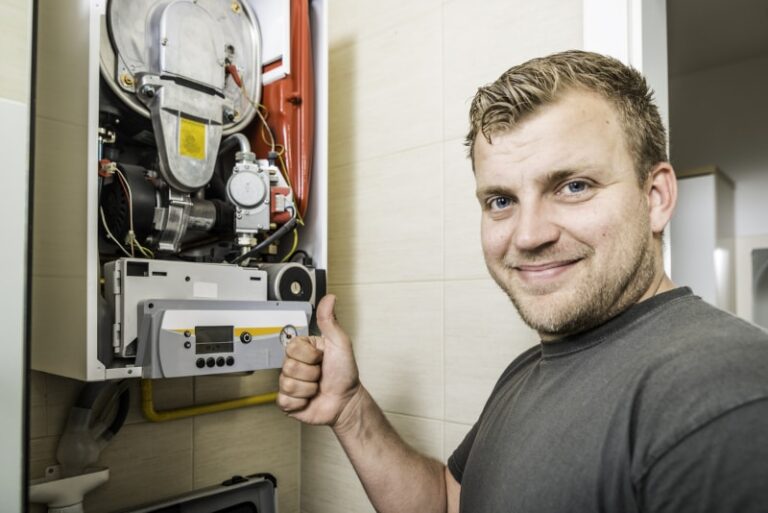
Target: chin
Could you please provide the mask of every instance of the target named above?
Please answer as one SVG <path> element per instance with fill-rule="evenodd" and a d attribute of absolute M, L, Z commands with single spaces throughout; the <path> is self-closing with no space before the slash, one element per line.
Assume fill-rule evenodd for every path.
<path fill-rule="evenodd" d="M 580 310 L 579 305 L 580 301 L 572 291 L 559 289 L 547 291 L 537 289 L 534 294 L 528 291 L 507 291 L 509 296 L 524 322 L 533 329 L 541 333 L 554 334 L 564 334 L 570 331 L 572 325 Z"/>

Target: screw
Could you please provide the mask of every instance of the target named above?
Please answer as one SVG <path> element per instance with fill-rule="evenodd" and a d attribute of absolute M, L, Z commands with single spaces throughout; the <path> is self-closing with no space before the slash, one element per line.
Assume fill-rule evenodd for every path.
<path fill-rule="evenodd" d="M 154 88 L 148 85 L 144 85 L 140 87 L 139 93 L 143 95 L 149 98 L 150 98 L 154 97 L 155 93 L 155 92 Z"/>
<path fill-rule="evenodd" d="M 122 83 L 126 86 L 130 87 L 134 85 L 134 79 L 131 75 L 127 73 L 124 73 L 120 75 L 120 79 Z"/>

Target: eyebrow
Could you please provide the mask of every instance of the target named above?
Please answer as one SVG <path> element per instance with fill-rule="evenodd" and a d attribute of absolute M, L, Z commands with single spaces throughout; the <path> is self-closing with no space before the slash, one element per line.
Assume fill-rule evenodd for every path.
<path fill-rule="evenodd" d="M 516 197 L 513 191 L 509 188 L 501 186 L 488 186 L 476 190 L 476 197 L 480 200 L 487 197 L 493 196 L 497 196 Z"/>
<path fill-rule="evenodd" d="M 550 184 L 560 182 L 580 172 L 583 172 L 583 170 L 579 171 L 574 169 L 564 169 L 560 170 L 552 171 L 548 173 L 539 181 L 546 184 Z"/>
<path fill-rule="evenodd" d="M 541 177 L 536 179 L 537 182 L 543 185 L 547 188 L 564 181 L 573 176 L 591 172 L 597 169 L 591 166 L 587 166 L 583 168 L 568 168 L 555 170 L 548 172 Z M 484 187 L 476 191 L 476 197 L 480 200 L 492 196 L 505 196 L 515 199 L 517 196 L 511 188 L 495 185 Z"/>

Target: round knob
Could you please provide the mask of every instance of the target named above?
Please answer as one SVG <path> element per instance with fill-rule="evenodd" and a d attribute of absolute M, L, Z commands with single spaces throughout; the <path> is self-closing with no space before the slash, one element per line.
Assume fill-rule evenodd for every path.
<path fill-rule="evenodd" d="M 235 362 L 234 357 L 230 356 L 226 358 L 226 365 L 229 366 L 233 366 Z"/>
<path fill-rule="evenodd" d="M 208 359 L 207 357 L 206 363 L 207 367 L 214 367 L 216 363 L 213 357 L 209 357 Z"/>
<path fill-rule="evenodd" d="M 224 357 L 218 357 L 216 360 L 216 365 L 220 367 L 224 366 L 225 365 L 225 361 Z"/>
<path fill-rule="evenodd" d="M 204 368 L 206 364 L 205 360 L 202 358 L 198 358 L 196 361 L 196 366 L 199 368 Z"/>
<path fill-rule="evenodd" d="M 249 332 L 245 331 L 243 331 L 240 336 L 240 339 L 242 343 L 247 344 L 251 342 L 252 340 L 252 336 Z"/>

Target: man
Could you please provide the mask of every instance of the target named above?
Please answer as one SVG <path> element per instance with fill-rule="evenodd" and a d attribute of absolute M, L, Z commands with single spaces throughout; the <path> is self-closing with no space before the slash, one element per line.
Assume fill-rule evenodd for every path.
<path fill-rule="evenodd" d="M 355 468 L 375 508 L 381 512 L 735 512 L 768 512 L 768 338 L 764 332 L 704 303 L 685 288 L 676 288 L 662 269 L 662 232 L 671 218 L 676 199 L 676 180 L 666 155 L 664 129 L 643 76 L 612 58 L 572 50 L 515 66 L 476 95 L 470 113 L 469 146 L 482 213 L 482 243 L 488 269 L 528 325 L 538 331 L 542 343 L 519 356 L 503 373 L 475 426 L 445 465 L 417 453 L 401 441 L 360 381 L 348 338 L 333 316 L 334 297 L 324 298 L 317 311 L 322 337 L 297 339 L 289 344 L 280 383 L 279 406 L 300 421 L 331 426 Z"/>

